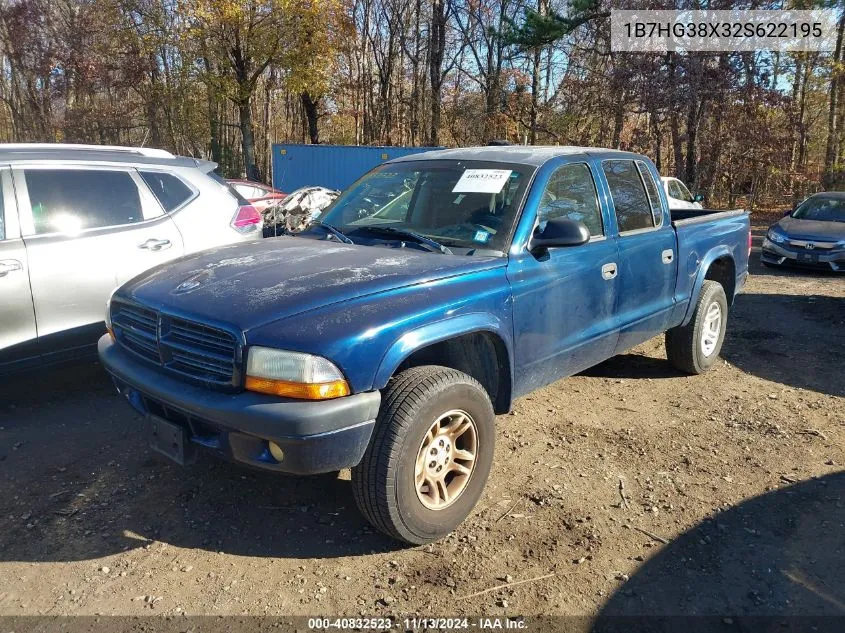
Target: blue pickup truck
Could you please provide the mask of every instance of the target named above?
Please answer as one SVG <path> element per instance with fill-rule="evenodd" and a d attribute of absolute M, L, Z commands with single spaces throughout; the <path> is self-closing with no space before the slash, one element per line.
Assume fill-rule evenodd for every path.
<path fill-rule="evenodd" d="M 182 464 L 203 447 L 233 461 L 273 471 L 309 474 L 352 468 L 352 493 L 364 517 L 386 534 L 411 544 L 430 542 L 450 532 L 469 514 L 481 495 L 494 459 L 495 416 L 509 411 L 515 398 L 585 369 L 665 331 L 668 360 L 684 372 L 699 374 L 714 365 L 723 341 L 729 308 L 745 282 L 750 244 L 749 219 L 744 211 L 670 210 L 653 163 L 644 156 L 612 150 L 566 147 L 488 147 L 432 151 L 386 162 L 358 180 L 307 229 L 294 235 L 220 248 L 185 257 L 142 274 L 114 291 L 107 310 L 108 333 L 99 342 L 100 359 L 129 403 L 148 418 L 151 446 Z"/>

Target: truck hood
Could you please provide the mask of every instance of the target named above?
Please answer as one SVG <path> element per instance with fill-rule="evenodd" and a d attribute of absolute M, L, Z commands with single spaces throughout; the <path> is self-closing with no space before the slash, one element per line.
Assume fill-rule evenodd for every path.
<path fill-rule="evenodd" d="M 824 241 L 837 241 L 845 239 L 845 223 L 832 221 L 823 221 L 799 219 L 786 217 L 778 222 L 779 227 L 788 237 L 798 239 Z"/>
<path fill-rule="evenodd" d="M 121 287 L 117 294 L 147 306 L 214 322 L 227 322 L 245 331 L 281 319 L 348 299 L 505 265 L 504 258 L 434 254 L 408 248 L 350 245 L 329 241 L 290 237 L 281 237 L 222 247 L 183 257 L 143 273 Z"/>

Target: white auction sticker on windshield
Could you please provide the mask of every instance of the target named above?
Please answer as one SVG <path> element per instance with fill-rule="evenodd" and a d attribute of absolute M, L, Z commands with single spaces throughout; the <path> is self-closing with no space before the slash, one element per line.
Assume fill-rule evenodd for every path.
<path fill-rule="evenodd" d="M 461 177 L 457 182 L 452 191 L 455 193 L 499 193 L 511 175 L 512 170 L 496 169 L 466 169 Z"/>

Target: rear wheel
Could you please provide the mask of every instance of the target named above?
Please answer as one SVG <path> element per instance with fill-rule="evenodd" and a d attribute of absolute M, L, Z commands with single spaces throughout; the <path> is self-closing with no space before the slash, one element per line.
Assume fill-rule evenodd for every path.
<path fill-rule="evenodd" d="M 482 494 L 492 464 L 495 436 L 495 418 L 489 396 L 475 379 L 457 370 L 436 366 L 423 366 L 409 369 L 392 378 L 384 392 L 382 404 L 370 444 L 361 463 L 352 470 L 353 493 L 356 503 L 364 516 L 378 529 L 392 537 L 411 544 L 429 543 L 448 534 L 468 516 Z"/>
<path fill-rule="evenodd" d="M 717 359 L 722 346 L 726 329 L 728 311 L 727 298 L 721 285 L 715 281 L 705 279 L 692 318 L 687 325 L 675 327 L 667 331 L 665 339 L 668 360 L 679 370 L 692 374 L 701 374 L 710 369 Z"/>

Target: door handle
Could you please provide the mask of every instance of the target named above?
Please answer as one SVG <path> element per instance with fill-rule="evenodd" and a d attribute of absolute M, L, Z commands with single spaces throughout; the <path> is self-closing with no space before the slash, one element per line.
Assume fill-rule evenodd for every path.
<path fill-rule="evenodd" d="M 616 263 L 609 263 L 602 266 L 601 270 L 603 279 L 608 280 L 614 279 L 617 276 L 618 268 Z"/>
<path fill-rule="evenodd" d="M 667 249 L 662 251 L 661 256 L 663 264 L 668 264 L 672 262 L 674 258 L 674 251 L 671 249 Z"/>
<path fill-rule="evenodd" d="M 140 244 L 139 244 L 138 248 L 145 249 L 152 251 L 156 251 L 163 250 L 171 246 L 171 241 L 166 239 L 161 240 L 157 239 L 151 238 Z"/>
<path fill-rule="evenodd" d="M 17 260 L 0 260 L 0 277 L 5 277 L 9 273 L 15 271 L 19 271 L 23 269 L 21 262 Z"/>

